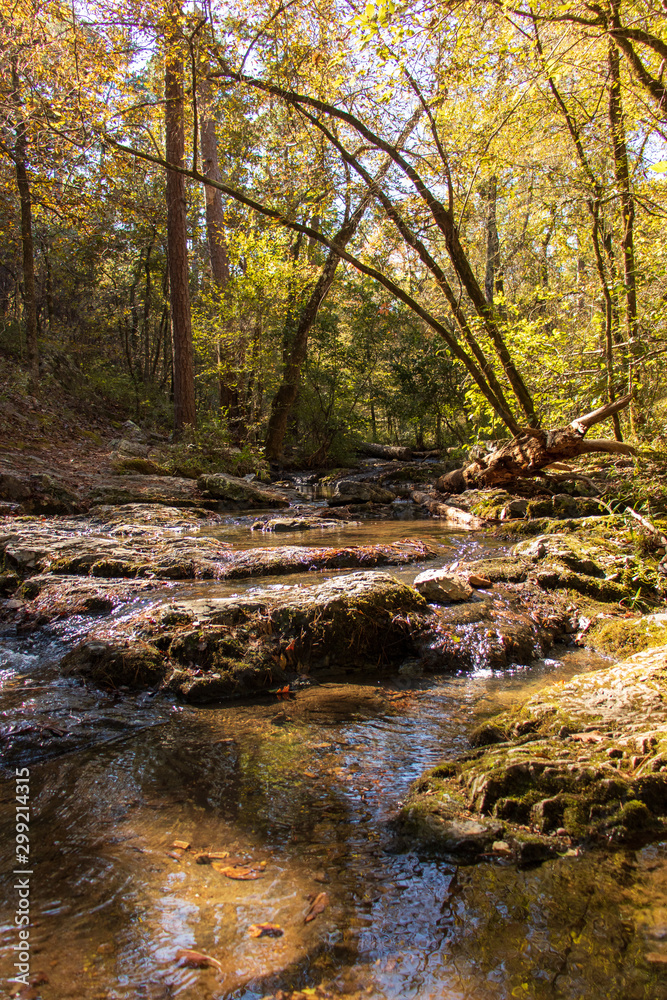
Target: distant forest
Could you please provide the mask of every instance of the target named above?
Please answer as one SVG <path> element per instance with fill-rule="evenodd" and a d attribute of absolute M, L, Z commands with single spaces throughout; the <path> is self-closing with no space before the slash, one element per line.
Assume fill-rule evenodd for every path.
<path fill-rule="evenodd" d="M 615 437 L 651 442 L 665 433 L 667 402 L 667 18 L 664 0 L 514 3 L 491 0 L 420 1 L 259 0 L 255 4 L 124 0 L 0 0 L 0 349 L 24 365 L 26 388 L 40 377 L 40 353 L 54 349 L 70 355 L 100 392 L 125 404 L 140 419 L 181 432 L 189 424 L 276 459 L 295 450 L 309 463 L 335 461 L 358 440 L 441 448 L 510 435 L 527 426 L 556 426 L 632 391 L 633 404 L 615 419 Z"/>

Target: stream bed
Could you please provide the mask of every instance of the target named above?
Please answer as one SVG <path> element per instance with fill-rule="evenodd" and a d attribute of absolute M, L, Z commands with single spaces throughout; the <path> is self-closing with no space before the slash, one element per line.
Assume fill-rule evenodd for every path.
<path fill-rule="evenodd" d="M 467 733 L 482 720 L 545 685 L 609 663 L 584 649 L 557 647 L 543 660 L 495 673 L 485 668 L 452 677 L 344 675 L 284 697 L 274 695 L 204 707 L 180 704 L 163 695 L 101 691 L 58 677 L 57 659 L 91 625 L 73 621 L 59 633 L 0 639 L 1 720 L 4 733 L 18 733 L 3 761 L 8 780 L 15 766 L 30 766 L 31 822 L 31 970 L 36 984 L 21 997 L 98 1000 L 180 997 L 184 1000 L 309 996 L 467 1000 L 562 997 L 574 1000 L 663 1000 L 667 993 L 667 852 L 662 844 L 641 851 L 572 853 L 532 869 L 495 857 L 467 867 L 420 851 L 395 837 L 391 822 L 411 782 L 434 762 L 467 750 Z M 487 539 L 452 534 L 428 521 L 372 523 L 327 534 L 307 531 L 294 544 L 347 544 L 417 536 L 440 549 L 439 563 L 494 547 Z M 13 875 L 14 780 L 4 781 L 0 811 L 3 901 L 0 946 L 1 989 L 9 996 L 15 943 Z M 282 537 L 248 531 L 254 516 L 208 530 L 235 546 L 285 543 Z M 258 581 L 179 584 L 175 593 L 229 594 L 256 586 Z M 264 587 L 319 582 L 332 573 L 260 581 Z M 208 968 L 188 968 L 187 949 L 216 959 Z M 29 739 L 42 726 L 51 736 L 40 752 Z M 198 863 L 196 854 L 228 854 L 212 863 Z M 423 565 L 393 574 L 409 582 Z M 231 865 L 249 874 L 241 879 L 224 873 Z M 256 938 L 251 929 L 274 924 L 274 929 Z"/>

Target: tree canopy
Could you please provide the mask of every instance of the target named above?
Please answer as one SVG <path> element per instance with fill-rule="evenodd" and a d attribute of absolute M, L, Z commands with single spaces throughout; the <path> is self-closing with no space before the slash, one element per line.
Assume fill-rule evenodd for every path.
<path fill-rule="evenodd" d="M 24 355 L 37 379 L 39 351 L 53 346 L 71 353 L 101 383 L 133 400 L 140 416 L 163 420 L 171 412 L 175 427 L 214 420 L 236 444 L 262 445 L 272 460 L 295 446 L 305 460 L 336 459 L 356 437 L 440 447 L 564 421 L 632 392 L 630 414 L 614 416 L 615 437 L 653 438 L 664 430 L 667 275 L 664 240 L 667 166 L 666 30 L 664 5 L 656 0 L 524 4 L 489 0 L 347 2 L 260 0 L 256 3 L 88 0 L 70 6 L 39 0 L 0 1 L 0 40 L 5 68 L 0 87 L 0 298 L 3 345 Z"/>

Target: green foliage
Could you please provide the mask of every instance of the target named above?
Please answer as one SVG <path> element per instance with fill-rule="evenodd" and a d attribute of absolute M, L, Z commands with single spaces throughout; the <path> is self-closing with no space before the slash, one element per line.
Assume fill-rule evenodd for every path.
<path fill-rule="evenodd" d="M 259 451 L 247 443 L 241 449 L 233 446 L 226 423 L 214 417 L 208 417 L 196 430 L 188 426 L 179 440 L 159 453 L 159 462 L 170 474 L 195 479 L 204 473 L 223 472 L 237 476 L 242 476 L 253 473 L 261 477 L 266 476 L 267 466 Z"/>

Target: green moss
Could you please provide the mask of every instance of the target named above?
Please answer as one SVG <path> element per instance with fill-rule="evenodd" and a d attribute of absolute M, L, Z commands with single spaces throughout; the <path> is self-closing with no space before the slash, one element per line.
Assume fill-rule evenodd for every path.
<path fill-rule="evenodd" d="M 166 476 L 172 475 L 165 467 L 146 458 L 138 457 L 130 457 L 117 460 L 111 463 L 113 470 L 118 474 L 136 474 Z"/>
<path fill-rule="evenodd" d="M 587 643 L 595 649 L 619 658 L 623 658 L 652 647 L 667 644 L 667 621 L 657 621 L 651 616 L 645 616 L 639 619 L 609 618 L 602 619 L 589 630 L 586 637 Z"/>
<path fill-rule="evenodd" d="M 471 490 L 466 496 L 466 500 L 473 500 L 469 508 L 472 513 L 481 518 L 486 518 L 499 519 L 502 511 L 511 503 L 517 499 L 504 490 L 488 490 L 475 493 Z"/>
<path fill-rule="evenodd" d="M 655 818 L 644 803 L 635 799 L 632 799 L 623 805 L 616 815 L 611 818 L 611 823 L 619 825 L 634 833 L 642 833 L 651 829 L 655 822 Z"/>
<path fill-rule="evenodd" d="M 90 573 L 93 577 L 108 578 L 133 578 L 138 575 L 139 567 L 137 564 L 125 560 L 111 559 L 102 559 L 94 562 L 90 568 Z"/>

